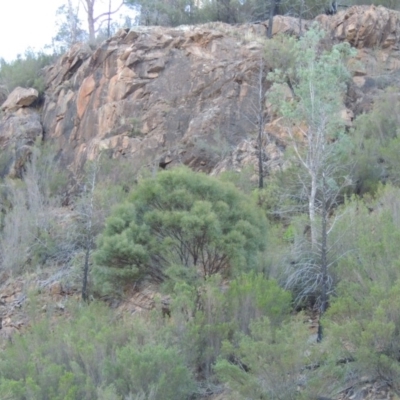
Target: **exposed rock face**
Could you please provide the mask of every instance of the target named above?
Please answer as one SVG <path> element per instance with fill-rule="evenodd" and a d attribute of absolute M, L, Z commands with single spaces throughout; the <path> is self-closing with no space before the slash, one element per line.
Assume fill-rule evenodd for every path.
<path fill-rule="evenodd" d="M 163 165 L 183 163 L 199 170 L 217 172 L 229 168 L 239 169 L 248 164 L 257 165 L 256 128 L 256 110 L 251 106 L 257 102 L 257 79 L 261 46 L 255 36 L 266 36 L 267 23 L 237 26 L 216 23 L 193 27 L 165 28 L 155 27 L 121 31 L 104 43 L 94 52 L 86 45 L 76 45 L 46 72 L 47 89 L 42 118 L 45 139 L 53 142 L 60 149 L 63 162 L 75 171 L 79 171 L 86 159 L 93 159 L 100 150 L 106 150 L 111 157 L 128 157 L 137 165 Z M 380 7 L 358 6 L 346 9 L 333 16 L 320 16 L 316 19 L 329 33 L 328 42 L 347 41 L 359 51 L 351 66 L 354 76 L 342 114 L 347 126 L 351 126 L 353 117 L 360 113 L 369 111 L 377 94 L 388 84 L 400 84 L 400 56 L 399 52 L 400 32 L 400 13 Z M 280 167 L 285 146 L 285 138 L 278 120 L 272 120 L 264 127 L 268 137 L 268 153 L 265 158 L 266 170 Z M 277 16 L 274 20 L 273 34 L 282 32 L 300 35 L 299 19 Z M 3 121 L 0 126 L 0 142 L 10 141 L 11 136 L 22 137 L 16 132 L 18 123 L 9 131 L 10 121 Z M 29 116 L 37 127 L 25 138 L 28 143 L 41 133 L 38 117 Z M 26 114 L 11 114 L 5 118 L 29 118 Z M 302 21 L 301 31 L 308 29 L 311 21 Z"/>
<path fill-rule="evenodd" d="M 7 174 L 11 177 L 20 177 L 27 159 L 31 153 L 31 149 L 37 139 L 41 139 L 43 135 L 43 130 L 40 120 L 40 116 L 35 110 L 28 108 L 21 108 L 15 112 L 5 115 L 0 121 L 0 149 L 1 153 L 0 162 L 0 175 L 3 176 Z"/>
<path fill-rule="evenodd" d="M 215 166 L 217 171 L 229 164 L 239 167 L 246 163 L 256 163 L 255 128 L 252 122 L 256 117 L 252 104 L 257 95 L 256 80 L 261 47 L 253 37 L 266 34 L 267 24 L 233 27 L 223 24 L 212 24 L 195 27 L 167 28 L 154 27 L 120 32 L 91 54 L 87 47 L 74 47 L 48 74 L 48 88 L 43 120 L 46 137 L 56 141 L 63 151 L 64 161 L 77 171 L 87 158 L 92 159 L 100 149 L 108 150 L 114 158 L 122 155 L 138 160 L 143 164 L 157 164 L 166 157 L 177 163 L 184 163 L 197 169 L 211 171 Z M 350 94 L 351 99 L 342 113 L 348 126 L 354 114 L 365 111 L 371 106 L 371 96 L 376 94 L 374 78 L 367 78 L 373 75 L 380 58 L 386 60 L 386 70 L 397 68 L 399 62 L 398 47 L 400 36 L 400 14 L 381 7 L 356 6 L 331 17 L 321 16 L 316 19 L 330 32 L 333 41 L 347 41 L 360 50 L 357 59 L 369 61 L 363 71 L 355 64 L 355 79 Z M 269 143 L 271 157 L 266 161 L 269 167 L 279 166 L 278 155 L 282 153 L 283 138 L 276 123 L 265 127 L 273 133 Z M 274 32 L 299 33 L 298 19 L 278 16 L 274 22 Z M 303 21 L 302 30 L 307 29 L 311 22 Z M 229 163 L 226 157 L 233 154 Z M 375 46 L 382 46 L 378 52 Z"/>
<path fill-rule="evenodd" d="M 321 15 L 315 19 L 329 32 L 333 41 L 346 41 L 359 51 L 351 67 L 353 71 L 353 85 L 349 91 L 348 105 L 356 115 L 370 111 L 376 96 L 388 85 L 400 86 L 400 12 L 387 9 L 381 6 L 355 6 L 342 11 L 331 17 Z"/>
<path fill-rule="evenodd" d="M 38 90 L 31 88 L 27 89 L 19 87 L 17 87 L 10 93 L 6 100 L 1 107 L 2 110 L 10 111 L 14 111 L 18 109 L 23 107 L 27 107 L 33 104 L 38 98 Z"/>
<path fill-rule="evenodd" d="M 398 56 L 398 45 L 400 41 L 400 12 L 381 7 L 372 6 L 355 6 L 331 16 L 321 15 L 315 19 L 321 23 L 322 27 L 329 32 L 335 39 L 348 42 L 353 46 L 359 49 L 367 48 L 372 49 L 377 48 L 394 50 Z M 397 56 L 397 61 L 397 67 L 400 64 Z"/>
<path fill-rule="evenodd" d="M 202 26 L 194 28 L 153 28 L 127 32 L 121 31 L 83 61 L 77 70 L 68 72 L 67 64 L 75 69 L 78 49 L 74 49 L 52 69 L 68 79 L 55 75 L 51 76 L 43 117 L 46 137 L 57 141 L 64 152 L 65 161 L 77 170 L 87 158 L 93 158 L 99 149 L 108 149 L 114 156 L 123 155 L 142 160 L 142 164 L 156 162 L 167 156 L 176 163 L 182 162 L 196 168 L 210 170 L 219 159 L 211 155 L 213 148 L 219 149 L 221 136 L 225 147 L 230 148 L 251 134 L 254 128 L 249 120 L 244 117 L 244 113 L 249 114 L 248 106 L 255 90 L 253 86 L 260 46 L 252 40 L 242 44 L 234 35 Z M 265 32 L 265 26 L 249 27 L 249 31 L 260 29 Z M 226 31 L 232 28 L 219 24 Z"/>

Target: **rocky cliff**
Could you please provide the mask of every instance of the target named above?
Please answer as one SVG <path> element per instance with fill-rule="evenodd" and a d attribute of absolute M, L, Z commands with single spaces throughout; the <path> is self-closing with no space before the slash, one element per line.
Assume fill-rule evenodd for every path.
<path fill-rule="evenodd" d="M 120 31 L 94 51 L 84 45 L 75 46 L 44 73 L 47 87 L 39 121 L 37 111 L 21 106 L 13 107 L 10 100 L 0 123 L 0 143 L 12 149 L 15 158 L 6 165 L 16 174 L 25 154 L 21 149 L 31 145 L 36 135 L 54 143 L 64 163 L 74 172 L 79 171 L 86 159 L 92 159 L 101 150 L 105 150 L 113 157 L 130 157 L 134 166 L 183 163 L 199 170 L 218 171 L 224 168 L 238 168 L 256 162 L 255 129 L 254 122 L 256 115 L 252 107 L 257 97 L 256 77 L 258 72 L 261 47 L 256 37 L 266 37 L 267 23 L 233 26 L 217 23 L 191 27 L 166 28 L 156 27 Z M 400 13 L 380 7 L 356 6 L 332 16 L 320 16 L 316 19 L 328 33 L 328 39 L 333 42 L 346 41 L 356 48 L 358 53 L 352 67 L 354 76 L 344 108 L 349 124 L 354 115 L 368 111 L 377 93 L 387 84 L 399 83 L 400 59 Z M 278 121 L 267 121 L 265 128 L 269 138 L 266 148 L 266 169 L 279 165 L 285 144 Z M 281 32 L 300 34 L 299 19 L 278 16 L 274 19 L 274 35 Z M 303 20 L 301 30 L 307 29 L 311 22 Z M 31 127 L 21 131 L 21 126 Z"/>

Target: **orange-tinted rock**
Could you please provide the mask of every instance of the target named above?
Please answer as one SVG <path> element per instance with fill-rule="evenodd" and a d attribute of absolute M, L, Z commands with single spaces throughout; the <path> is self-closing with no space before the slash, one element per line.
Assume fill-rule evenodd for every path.
<path fill-rule="evenodd" d="M 49 290 L 52 295 L 59 295 L 63 294 L 63 288 L 61 283 L 57 281 L 51 285 Z"/>
<path fill-rule="evenodd" d="M 83 80 L 79 90 L 76 102 L 77 102 L 77 114 L 80 119 L 83 115 L 86 110 L 87 107 L 90 100 L 90 96 L 93 92 L 96 86 L 96 83 L 92 75 Z"/>
<path fill-rule="evenodd" d="M 47 70 L 46 79 L 48 87 L 43 115 L 43 124 L 46 135 L 61 151 L 61 159 L 73 170 L 78 171 L 87 159 L 93 159 L 102 148 L 113 157 L 130 157 L 141 165 L 157 165 L 168 154 L 173 163 L 183 163 L 195 169 L 207 171 L 220 170 L 224 157 L 237 153 L 234 163 L 239 168 L 238 160 L 254 164 L 254 145 L 246 147 L 249 152 L 244 155 L 242 148 L 245 141 L 252 142 L 254 134 L 254 111 L 250 107 L 257 102 L 257 77 L 261 47 L 255 36 L 266 37 L 267 22 L 234 26 L 221 23 L 190 27 L 166 28 L 156 27 L 121 30 L 93 52 L 85 46 L 75 46 L 52 67 Z M 347 41 L 359 51 L 350 66 L 355 78 L 349 91 L 346 111 L 342 115 L 349 127 L 353 117 L 369 109 L 380 89 L 373 76 L 400 68 L 400 14 L 382 7 L 356 6 L 344 10 L 333 16 L 321 15 L 315 19 L 328 31 L 328 39 L 334 43 Z M 285 135 L 278 122 L 272 121 L 264 129 L 270 133 L 269 153 L 273 155 L 268 165 L 274 169 L 280 163 L 276 158 L 284 149 Z M 299 19 L 277 15 L 274 19 L 273 33 L 287 33 L 300 34 Z M 302 21 L 302 32 L 309 28 L 311 21 Z"/>
<path fill-rule="evenodd" d="M 16 87 L 8 96 L 5 102 L 1 105 L 1 110 L 14 111 L 20 108 L 29 106 L 37 100 L 38 96 L 38 90 L 31 88 L 28 89 L 20 87 Z"/>

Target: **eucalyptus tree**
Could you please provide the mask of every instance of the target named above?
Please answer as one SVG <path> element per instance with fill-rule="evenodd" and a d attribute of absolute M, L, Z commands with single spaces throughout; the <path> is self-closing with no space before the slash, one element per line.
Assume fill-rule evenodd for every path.
<path fill-rule="evenodd" d="M 328 297 L 332 287 L 332 279 L 329 273 L 330 262 L 328 258 L 329 248 L 328 238 L 332 227 L 329 217 L 337 203 L 343 188 L 351 183 L 350 170 L 345 161 L 348 154 L 349 142 L 346 132 L 344 120 L 341 116 L 346 88 L 346 84 L 350 77 L 346 62 L 353 53 L 348 43 L 337 44 L 326 50 L 322 46 L 323 32 L 314 27 L 296 42 L 293 42 L 293 61 L 288 69 L 277 69 L 267 77 L 274 82 L 272 89 L 272 100 L 276 108 L 276 112 L 282 117 L 282 123 L 287 136 L 290 157 L 289 161 L 295 171 L 298 195 L 297 204 L 299 211 L 306 210 L 309 228 L 309 252 L 307 256 L 303 253 L 299 261 L 289 275 L 288 286 L 298 288 L 300 299 L 314 294 L 319 298 L 320 312 L 324 313 L 327 307 Z M 290 87 L 290 96 L 285 88 L 287 83 Z"/>
<path fill-rule="evenodd" d="M 111 16 L 119 11 L 126 2 L 123 0 L 116 6 L 113 8 L 112 0 L 108 0 L 108 11 L 101 13 L 96 15 L 95 8 L 96 4 L 98 4 L 100 0 L 80 0 L 86 14 L 89 36 L 89 42 L 94 43 L 96 37 L 96 33 L 98 32 L 102 24 L 106 22 L 108 23 L 108 32 L 110 28 L 110 22 Z"/>

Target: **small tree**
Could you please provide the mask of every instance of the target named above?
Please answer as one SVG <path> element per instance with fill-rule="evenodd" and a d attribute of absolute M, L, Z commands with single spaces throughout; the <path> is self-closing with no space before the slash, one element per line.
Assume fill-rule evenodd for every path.
<path fill-rule="evenodd" d="M 95 192 L 98 176 L 100 156 L 88 166 L 87 181 L 84 187 L 83 196 L 81 200 L 78 204 L 79 214 L 82 226 L 82 245 L 85 253 L 84 260 L 82 282 L 82 300 L 87 301 L 88 299 L 88 279 L 91 254 L 94 246 L 95 232 Z"/>
<path fill-rule="evenodd" d="M 343 156 L 348 143 L 345 133 L 344 122 L 340 116 L 347 81 L 350 75 L 346 67 L 346 60 L 352 53 L 347 43 L 333 46 L 330 50 L 322 50 L 320 42 L 324 33 L 314 28 L 305 34 L 295 46 L 296 54 L 295 72 L 278 70 L 269 75 L 270 79 L 281 86 L 275 86 L 276 93 L 275 102 L 278 112 L 282 116 L 293 156 L 290 161 L 297 167 L 297 175 L 300 189 L 307 199 L 307 211 L 310 230 L 310 257 L 301 256 L 305 261 L 289 276 L 289 287 L 300 287 L 301 295 L 318 294 L 320 299 L 320 312 L 325 312 L 332 281 L 328 273 L 328 237 L 330 230 L 328 216 L 336 204 L 342 188 L 350 183 L 349 172 L 345 165 Z M 292 93 L 290 97 L 281 92 L 282 83 L 288 83 Z"/>
<path fill-rule="evenodd" d="M 265 158 L 264 156 L 265 152 L 264 150 L 265 136 L 264 130 L 266 118 L 265 96 L 266 90 L 266 64 L 263 53 L 263 40 L 260 40 L 260 58 L 257 66 L 254 67 L 254 77 L 252 81 L 251 87 L 254 92 L 253 99 L 243 105 L 242 115 L 250 122 L 256 132 L 257 136 L 256 143 L 257 141 L 258 152 L 257 156 L 258 160 L 258 186 L 261 190 L 264 186 L 264 167 L 263 163 Z"/>
<path fill-rule="evenodd" d="M 241 193 L 233 186 L 200 173 L 195 173 L 185 168 L 180 168 L 159 173 L 156 178 L 143 180 L 138 186 L 129 202 L 120 206 L 107 221 L 105 229 L 99 241 L 95 255 L 97 277 L 104 281 L 113 283 L 139 279 L 144 276 L 149 276 L 160 281 L 164 280 L 171 268 L 185 274 L 189 271 L 205 278 L 215 273 L 229 274 L 233 268 L 250 269 L 257 265 L 258 251 L 263 249 L 266 235 L 266 221 L 262 213 L 251 204 L 251 200 Z"/>

